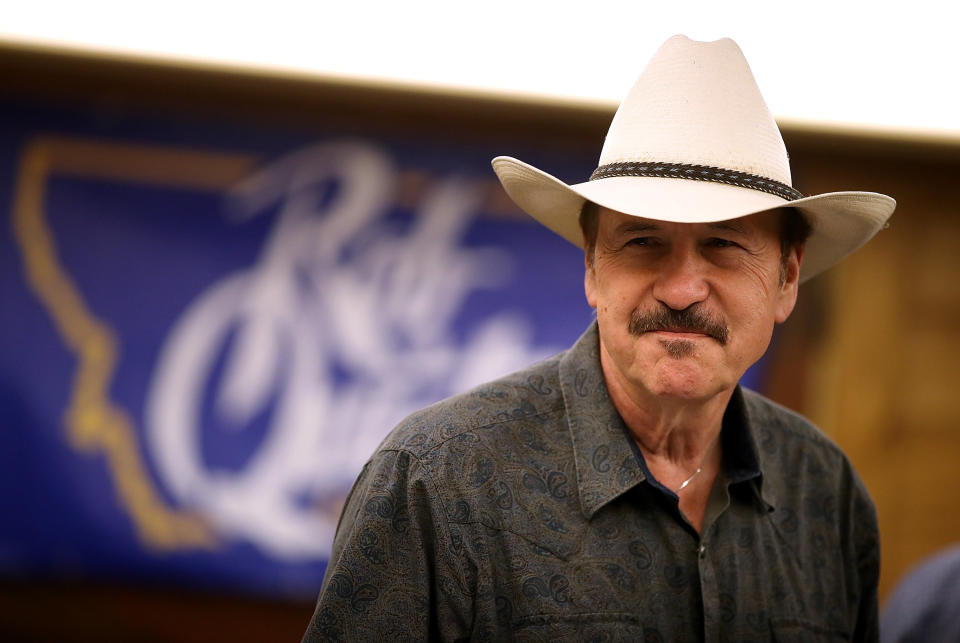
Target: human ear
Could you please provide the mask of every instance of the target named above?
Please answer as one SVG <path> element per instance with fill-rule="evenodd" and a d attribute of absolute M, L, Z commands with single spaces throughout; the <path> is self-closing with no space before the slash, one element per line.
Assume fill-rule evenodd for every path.
<path fill-rule="evenodd" d="M 778 285 L 777 304 L 775 314 L 776 323 L 784 323 L 794 309 L 798 295 L 799 277 L 805 247 L 801 245 L 791 249 L 785 265 L 782 283 Z"/>
<path fill-rule="evenodd" d="M 596 293 L 596 276 L 592 260 L 589 254 L 585 254 L 585 267 L 584 286 L 586 298 L 589 305 L 593 308 L 597 308 Z"/>

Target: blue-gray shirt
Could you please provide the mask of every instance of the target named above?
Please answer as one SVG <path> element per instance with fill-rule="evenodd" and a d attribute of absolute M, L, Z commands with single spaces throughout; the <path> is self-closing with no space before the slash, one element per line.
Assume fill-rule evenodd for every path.
<path fill-rule="evenodd" d="M 363 470 L 344 508 L 323 586 L 305 641 L 546 640 L 597 641 L 659 641 L 876 640 L 877 632 L 878 533 L 874 506 L 857 475 L 839 448 L 803 418 L 750 391 L 737 389 L 723 419 L 724 464 L 711 492 L 700 536 L 683 517 L 674 494 L 652 480 L 605 388 L 598 357 L 598 337 L 595 323 L 568 352 L 413 414 L 391 433 Z"/>

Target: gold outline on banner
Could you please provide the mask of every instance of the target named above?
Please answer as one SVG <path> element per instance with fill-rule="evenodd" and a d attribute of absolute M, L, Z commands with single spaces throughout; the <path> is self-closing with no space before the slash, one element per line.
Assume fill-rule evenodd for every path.
<path fill-rule="evenodd" d="M 216 540 L 207 524 L 199 516 L 170 507 L 153 485 L 137 447 L 137 436 L 128 413 L 109 398 L 109 390 L 119 356 L 118 339 L 112 328 L 91 311 L 76 284 L 59 261 L 56 242 L 45 216 L 45 190 L 48 178 L 58 172 L 76 176 L 216 191 L 224 190 L 247 175 L 257 164 L 254 156 L 41 135 L 27 142 L 20 157 L 12 220 L 15 237 L 23 255 L 27 283 L 49 313 L 64 343 L 77 357 L 71 397 L 64 418 L 70 443 L 79 451 L 94 454 L 102 451 L 122 505 L 126 508 L 144 545 L 157 549 L 215 547 Z"/>

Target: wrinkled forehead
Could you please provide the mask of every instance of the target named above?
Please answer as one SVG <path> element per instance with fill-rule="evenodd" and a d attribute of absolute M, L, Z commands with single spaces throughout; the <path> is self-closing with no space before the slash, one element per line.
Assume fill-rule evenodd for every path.
<path fill-rule="evenodd" d="M 599 207 L 599 221 L 601 228 L 614 233 L 647 232 L 651 231 L 685 233 L 701 233 L 713 231 L 745 234 L 770 232 L 775 234 L 779 231 L 781 208 L 753 214 L 742 217 L 713 222 L 689 223 L 667 221 L 625 214 L 607 208 Z"/>

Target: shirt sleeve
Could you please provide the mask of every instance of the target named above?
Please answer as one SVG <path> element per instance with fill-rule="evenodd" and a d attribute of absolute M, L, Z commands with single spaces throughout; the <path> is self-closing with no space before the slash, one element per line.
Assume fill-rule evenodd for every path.
<path fill-rule="evenodd" d="M 454 640 L 469 637 L 472 620 L 469 593 L 460 567 L 465 563 L 454 553 L 463 549 L 457 547 L 435 484 L 416 457 L 405 451 L 380 451 L 365 467 L 350 493 L 340 519 L 331 556 L 314 613 L 303 641 L 403 641 Z"/>
<path fill-rule="evenodd" d="M 857 566 L 857 576 L 859 580 L 859 600 L 853 617 L 855 622 L 853 640 L 857 642 L 875 642 L 879 640 L 878 587 L 880 567 L 880 548 L 878 522 L 875 507 L 866 490 L 858 479 L 857 492 L 854 499 L 852 528 Z"/>

